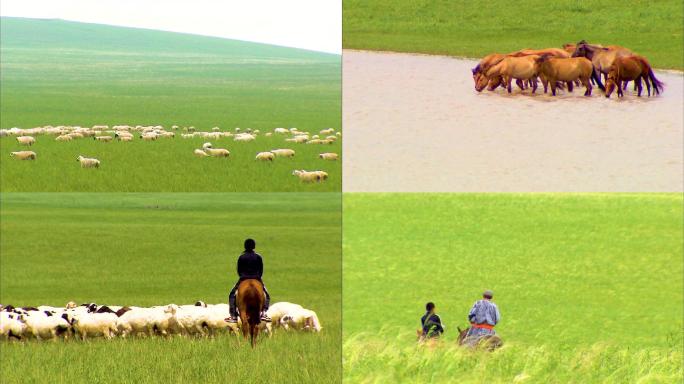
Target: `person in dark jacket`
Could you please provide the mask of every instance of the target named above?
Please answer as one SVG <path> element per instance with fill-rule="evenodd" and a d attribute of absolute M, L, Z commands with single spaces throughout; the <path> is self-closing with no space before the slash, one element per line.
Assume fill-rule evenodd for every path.
<path fill-rule="evenodd" d="M 422 332 L 421 340 L 432 338 L 438 338 L 445 330 L 440 318 L 436 313 L 435 303 L 429 302 L 426 305 L 426 311 L 425 315 L 421 318 Z"/>
<path fill-rule="evenodd" d="M 237 264 L 237 272 L 239 276 L 239 280 L 231 290 L 229 296 L 230 316 L 227 320 L 232 323 L 237 323 L 238 313 L 236 303 L 236 293 L 240 282 L 246 279 L 255 279 L 261 281 L 265 297 L 264 306 L 261 313 L 261 321 L 270 322 L 271 320 L 266 313 L 269 307 L 270 300 L 270 296 L 262 280 L 263 270 L 263 261 L 261 256 L 254 251 L 256 244 L 253 239 L 246 239 L 244 243 L 245 251 L 239 256 Z"/>

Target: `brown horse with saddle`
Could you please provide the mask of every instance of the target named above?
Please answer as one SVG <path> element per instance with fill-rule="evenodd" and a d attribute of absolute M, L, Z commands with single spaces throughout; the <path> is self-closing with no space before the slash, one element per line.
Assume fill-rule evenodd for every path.
<path fill-rule="evenodd" d="M 237 293 L 237 305 L 241 322 L 242 333 L 245 339 L 249 336 L 252 347 L 256 346 L 257 337 L 259 332 L 259 325 L 261 321 L 261 312 L 265 302 L 265 296 L 262 282 L 257 279 L 246 279 L 239 282 Z"/>

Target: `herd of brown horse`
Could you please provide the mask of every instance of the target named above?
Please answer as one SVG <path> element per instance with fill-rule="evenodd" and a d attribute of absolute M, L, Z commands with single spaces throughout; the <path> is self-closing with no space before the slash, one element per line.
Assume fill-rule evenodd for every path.
<path fill-rule="evenodd" d="M 552 95 L 556 96 L 556 89 L 566 87 L 571 93 L 575 85 L 583 85 L 586 89 L 584 96 L 590 96 L 593 88 L 592 83 L 598 86 L 608 98 L 616 89 L 618 97 L 624 96 L 623 91 L 631 80 L 639 97 L 642 92 L 642 80 L 645 84 L 650 98 L 652 86 L 654 95 L 661 94 L 664 84 L 656 78 L 647 59 L 624 47 L 614 45 L 604 46 L 597 44 L 590 44 L 583 40 L 576 44 L 564 44 L 562 48 L 526 49 L 506 54 L 493 53 L 484 57 L 472 71 L 475 88 L 479 93 L 486 88 L 491 92 L 501 86 L 511 93 L 514 79 L 519 88 L 524 89 L 531 87 L 532 93 L 536 92 L 540 80 L 546 93 L 550 86 Z M 602 75 L 605 82 L 605 87 L 602 81 Z"/>

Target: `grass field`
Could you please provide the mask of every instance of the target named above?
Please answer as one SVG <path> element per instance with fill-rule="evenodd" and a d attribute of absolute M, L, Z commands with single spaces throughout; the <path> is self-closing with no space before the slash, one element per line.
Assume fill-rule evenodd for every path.
<path fill-rule="evenodd" d="M 477 58 L 493 52 L 503 53 L 525 48 L 559 47 L 564 43 L 585 40 L 598 43 L 623 45 L 648 58 L 655 67 L 682 70 L 684 66 L 683 35 L 684 6 L 681 1 L 671 0 L 652 2 L 636 0 L 623 1 L 617 0 L 565 0 L 557 1 L 531 0 L 516 2 L 502 0 L 465 2 L 444 0 L 433 1 L 389 0 L 344 0 L 343 48 L 441 54 Z"/>
<path fill-rule="evenodd" d="M 348 383 L 450 383 L 679 383 L 682 379 L 682 320 L 683 316 L 682 251 L 682 195 L 676 194 L 344 194 L 344 274 L 343 293 L 344 375 Z M 456 346 L 457 326 L 465 327 L 468 310 L 486 288 L 493 289 L 503 317 L 497 329 L 507 345 L 493 353 L 464 351 Z M 434 301 L 448 330 L 436 348 L 418 347 L 415 342 L 415 332 L 427 301 Z"/>
<path fill-rule="evenodd" d="M 192 126 L 204 131 L 216 126 L 232 131 L 235 127 L 258 129 L 265 132 L 277 127 L 296 127 L 302 131 L 316 132 L 329 127 L 339 130 L 341 125 L 341 64 L 339 55 L 216 38 L 175 33 L 53 20 L 2 18 L 0 25 L 0 98 L 0 128 L 70 125 L 89 126 L 98 124 L 163 125 L 168 129 L 173 125 Z M 41 164 L 14 164 L 8 160 L 9 151 L 16 150 L 13 139 L 2 138 L 2 191 L 101 191 L 112 192 L 135 191 L 171 192 L 180 191 L 262 192 L 281 191 L 340 191 L 340 178 L 332 176 L 328 185 L 302 187 L 287 178 L 292 169 L 283 176 L 270 176 L 252 161 L 257 150 L 272 149 L 271 145 L 250 148 L 237 181 L 233 172 L 199 163 L 186 162 L 183 156 L 193 153 L 180 144 L 147 151 L 148 146 L 111 147 L 105 152 L 97 151 L 93 143 L 73 143 L 69 149 L 56 143 L 40 143 L 36 148 Z M 71 174 L 63 165 L 68 160 L 76 165 L 72 148 L 109 158 L 109 170 L 103 178 Z M 29 175 L 21 166 L 40 168 Z M 331 173 L 339 175 L 339 168 L 333 168 Z"/>
<path fill-rule="evenodd" d="M 69 301 L 148 306 L 172 303 L 191 303 L 200 299 L 210 303 L 226 302 L 229 289 L 236 279 L 234 268 L 245 237 L 252 236 L 257 240 L 257 249 L 265 258 L 265 281 L 274 301 L 293 301 L 317 311 L 324 328 L 319 335 L 278 333 L 269 339 L 262 339 L 255 351 L 227 336 L 209 340 L 183 338 L 44 343 L 0 343 L 2 357 L 0 372 L 3 383 L 54 382 L 120 382 L 124 383 L 159 382 L 295 382 L 318 383 L 339 381 L 341 352 L 341 196 L 335 193 L 163 194 L 3 193 L 1 211 L 0 303 L 19 305 L 62 305 Z"/>
<path fill-rule="evenodd" d="M 105 143 L 86 138 L 67 142 L 56 142 L 52 136 L 36 136 L 37 142 L 30 149 L 37 153 L 37 161 L 22 161 L 11 158 L 8 152 L 28 149 L 19 145 L 14 137 L 0 137 L 0 151 L 2 158 L 0 165 L 0 190 L 7 192 L 42 192 L 46 191 L 99 192 L 196 192 L 249 191 L 262 192 L 277 191 L 332 192 L 341 190 L 341 161 L 328 161 L 317 158 L 319 153 L 334 152 L 341 155 L 341 140 L 329 145 L 314 145 L 286 143 L 283 136 L 266 137 L 262 135 L 252 142 L 234 142 L 232 138 L 222 138 L 218 140 L 170 138 L 149 142 L 137 138 L 131 142 L 117 142 Z M 205 141 L 211 141 L 216 148 L 227 148 L 231 153 L 230 158 L 198 158 L 193 155 L 193 150 L 202 146 Z M 329 175 L 329 179 L 321 183 L 303 183 L 291 173 L 294 169 L 325 170 Z M 295 158 L 277 158 L 272 162 L 255 161 L 255 154 L 277 148 L 293 148 L 296 152 Z M 98 158 L 101 162 L 100 169 L 82 169 L 76 159 L 80 155 Z"/>

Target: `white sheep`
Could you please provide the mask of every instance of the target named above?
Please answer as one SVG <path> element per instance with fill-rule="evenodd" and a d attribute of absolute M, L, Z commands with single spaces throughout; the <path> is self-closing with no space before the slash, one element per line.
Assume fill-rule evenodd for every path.
<path fill-rule="evenodd" d="M 205 151 L 207 154 L 213 157 L 228 157 L 230 156 L 230 152 L 226 149 L 222 148 L 206 148 Z"/>
<path fill-rule="evenodd" d="M 66 134 L 70 137 L 74 139 L 79 138 L 83 138 L 84 136 L 84 134 L 80 132 L 73 132 L 68 134 Z"/>
<path fill-rule="evenodd" d="M 256 156 L 255 160 L 268 161 L 273 161 L 275 157 L 275 154 L 270 152 L 259 152 Z"/>
<path fill-rule="evenodd" d="M 72 141 L 73 137 L 67 134 L 68 135 L 61 135 L 56 137 L 55 140 L 56 141 L 64 142 L 68 141 Z"/>
<path fill-rule="evenodd" d="M 7 340 L 13 337 L 19 340 L 23 337 L 26 330 L 26 325 L 24 319 L 24 315 L 19 314 L 12 312 L 0 311 L 0 338 Z"/>
<path fill-rule="evenodd" d="M 204 149 L 212 148 L 213 147 L 211 143 L 209 142 L 205 142 L 202 146 L 203 150 Z"/>
<path fill-rule="evenodd" d="M 109 136 L 96 136 L 95 135 L 94 140 L 99 141 L 105 142 L 109 142 L 113 140 L 113 137 Z"/>
<path fill-rule="evenodd" d="M 200 157 L 205 157 L 209 156 L 204 150 L 200 149 L 195 149 L 194 151 L 194 155 Z"/>
<path fill-rule="evenodd" d="M 71 324 L 76 335 L 79 335 L 83 341 L 89 336 L 102 336 L 106 339 L 110 339 L 115 336 L 118 330 L 117 325 L 118 318 L 116 314 L 112 313 L 89 313 L 81 315 L 75 316 Z"/>
<path fill-rule="evenodd" d="M 295 309 L 290 311 L 280 319 L 281 326 L 298 330 L 317 332 L 321 332 L 322 327 L 316 313 L 308 309 L 302 308 L 300 309 Z"/>
<path fill-rule="evenodd" d="M 300 305 L 288 302 L 278 302 L 270 305 L 267 311 L 267 315 L 272 319 L 272 324 L 276 326 L 276 327 L 286 325 L 288 324 L 283 324 L 279 321 L 289 312 L 293 311 L 304 308 Z"/>
<path fill-rule="evenodd" d="M 87 158 L 83 156 L 78 156 L 77 161 L 79 161 L 81 165 L 82 168 L 99 168 L 100 166 L 100 162 L 98 159 L 92 158 Z"/>
<path fill-rule="evenodd" d="M 274 134 L 271 132 L 267 132 L 263 135 L 265 135 L 265 137 L 270 137 Z"/>
<path fill-rule="evenodd" d="M 149 134 L 144 134 L 140 136 L 141 139 L 145 141 L 153 141 L 157 140 L 158 136 L 157 134 L 151 133 Z"/>
<path fill-rule="evenodd" d="M 244 134 L 235 135 L 234 137 L 234 141 L 247 142 L 254 141 L 256 138 L 257 137 L 253 135 L 248 133 L 242 133 Z"/>
<path fill-rule="evenodd" d="M 171 304 L 164 307 L 142 308 L 134 307 L 120 316 L 117 321 L 117 330 L 123 339 L 129 335 L 137 335 L 152 336 L 156 330 L 163 335 L 167 335 L 169 330 L 173 330 L 177 325 L 174 318 L 178 308 L 175 304 Z"/>
<path fill-rule="evenodd" d="M 324 160 L 330 160 L 334 161 L 338 160 L 338 154 L 336 153 L 323 153 L 319 154 L 319 158 L 320 158 Z"/>
<path fill-rule="evenodd" d="M 277 157 L 290 157 L 290 158 L 295 156 L 295 151 L 291 149 L 276 149 L 269 151 L 272 153 Z"/>
<path fill-rule="evenodd" d="M 333 128 L 330 128 L 322 130 L 320 132 L 321 135 L 329 135 L 334 133 L 334 129 Z"/>
<path fill-rule="evenodd" d="M 289 134 L 290 132 L 290 131 L 284 128 L 275 128 L 274 131 L 274 133 L 279 134 Z"/>
<path fill-rule="evenodd" d="M 296 176 L 300 179 L 300 181 L 308 183 L 313 182 L 320 182 L 321 180 L 321 176 L 319 173 L 302 170 L 294 170 L 292 174 Z"/>
<path fill-rule="evenodd" d="M 26 334 L 34 337 L 39 340 L 48 339 L 55 339 L 61 335 L 67 336 L 70 325 L 63 317 L 55 315 L 48 316 L 44 312 L 38 311 L 30 311 L 24 318 L 26 326 Z"/>
<path fill-rule="evenodd" d="M 120 138 L 119 136 L 119 141 L 125 142 L 129 142 L 133 140 L 133 136 L 121 136 Z"/>
<path fill-rule="evenodd" d="M 14 157 L 20 160 L 35 160 L 37 156 L 35 152 L 31 151 L 18 151 L 14 152 L 11 152 L 9 156 Z"/>
<path fill-rule="evenodd" d="M 31 146 L 32 145 L 36 142 L 36 139 L 34 137 L 30 136 L 20 136 L 16 137 L 17 142 L 21 145 Z"/>

